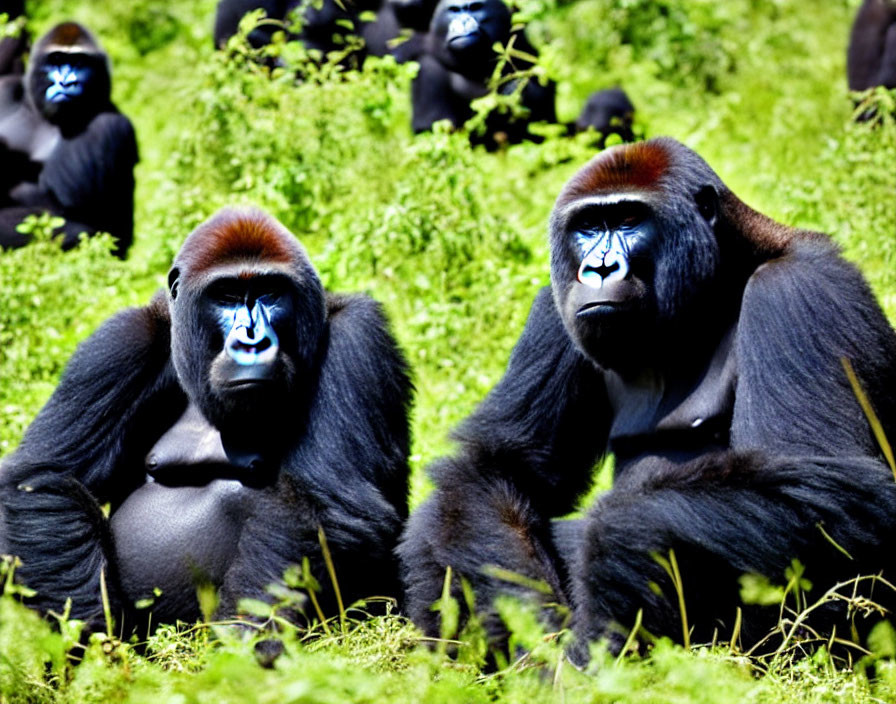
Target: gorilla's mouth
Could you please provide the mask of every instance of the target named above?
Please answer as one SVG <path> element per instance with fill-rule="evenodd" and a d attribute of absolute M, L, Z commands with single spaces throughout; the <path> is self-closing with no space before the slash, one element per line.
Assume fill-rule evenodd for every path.
<path fill-rule="evenodd" d="M 586 303 L 577 310 L 576 317 L 588 317 L 594 315 L 600 315 L 612 312 L 615 313 L 624 312 L 632 309 L 634 304 L 630 301 L 594 301 Z"/>
<path fill-rule="evenodd" d="M 238 389 L 242 389 L 265 386 L 273 382 L 271 379 L 259 377 L 250 377 L 246 378 L 241 378 L 230 380 L 224 384 L 224 388 L 229 390 Z"/>
<path fill-rule="evenodd" d="M 448 44 L 452 50 L 464 50 L 474 46 L 480 42 L 480 31 L 476 30 L 468 33 L 452 36 L 449 40 Z"/>

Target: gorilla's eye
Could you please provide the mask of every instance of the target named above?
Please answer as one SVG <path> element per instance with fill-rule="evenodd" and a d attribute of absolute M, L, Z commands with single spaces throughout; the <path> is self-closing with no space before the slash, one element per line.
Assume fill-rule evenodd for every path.
<path fill-rule="evenodd" d="M 171 296 L 173 300 L 176 300 L 179 286 L 179 269 L 174 268 L 169 272 L 168 281 L 168 285 Z"/>
<path fill-rule="evenodd" d="M 242 292 L 230 290 L 221 290 L 214 293 L 212 297 L 215 301 L 229 305 L 242 304 L 246 299 L 246 295 Z"/>
<path fill-rule="evenodd" d="M 651 214 L 649 208 L 643 203 L 635 201 L 623 201 L 623 202 L 594 206 L 583 211 L 573 222 L 572 227 L 575 231 L 584 232 L 599 232 L 636 229 L 639 225 L 648 219 Z"/>
<path fill-rule="evenodd" d="M 223 279 L 211 283 L 206 290 L 205 294 L 208 299 L 214 302 L 231 306 L 243 303 L 247 297 L 247 292 L 245 284 L 233 279 Z"/>
<path fill-rule="evenodd" d="M 715 190 L 712 186 L 704 186 L 695 196 L 695 202 L 698 208 L 698 211 L 703 219 L 712 224 L 717 214 L 717 202 L 718 196 Z"/>
<path fill-rule="evenodd" d="M 476 12 L 480 11 L 484 9 L 484 2 L 473 2 L 468 5 L 468 12 Z"/>

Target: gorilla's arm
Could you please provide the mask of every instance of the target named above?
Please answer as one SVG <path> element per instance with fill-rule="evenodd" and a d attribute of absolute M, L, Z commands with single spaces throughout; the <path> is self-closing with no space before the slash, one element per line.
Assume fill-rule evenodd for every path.
<path fill-rule="evenodd" d="M 134 181 L 133 170 L 138 161 L 138 148 L 133 128 L 129 120 L 119 113 L 105 112 L 94 118 L 83 133 L 60 141 L 48 158 L 40 175 L 39 186 L 59 203 L 61 216 L 87 225 L 94 231 L 107 231 L 118 239 L 117 253 L 123 255 L 131 244 L 133 237 L 133 201 Z M 76 243 L 67 240 L 71 237 L 77 238 L 79 232 L 67 232 L 64 244 L 70 246 Z"/>
<path fill-rule="evenodd" d="M 867 284 L 857 269 L 838 256 L 833 245 L 824 239 L 798 243 L 788 255 L 760 267 L 752 277 L 744 293 L 736 345 L 738 377 L 731 443 L 736 448 L 759 448 L 786 455 L 854 455 L 879 456 L 880 451 L 844 371 L 841 358 L 850 360 L 890 439 L 896 435 L 896 399 L 891 390 L 896 387 L 896 338 Z"/>
<path fill-rule="evenodd" d="M 38 592 L 33 603 L 42 610 L 61 610 L 67 597 L 72 597 L 74 617 L 90 619 L 101 615 L 99 575 L 109 555 L 108 530 L 99 505 L 110 500 L 114 505 L 144 480 L 144 454 L 184 403 L 169 362 L 169 325 L 165 299 L 159 295 L 148 307 L 124 311 L 104 323 L 74 354 L 56 391 L 29 427 L 17 452 L 5 459 L 0 470 L 0 504 L 5 514 L 5 538 L 10 552 L 22 557 L 21 579 Z M 108 575 L 114 600 L 114 575 Z"/>
<path fill-rule="evenodd" d="M 883 462 L 867 422 L 851 390 L 840 361 L 843 356 L 850 358 L 890 437 L 896 429 L 896 408 L 889 392 L 896 386 L 896 338 L 857 270 L 837 256 L 830 243 L 815 240 L 796 244 L 792 252 L 757 269 L 745 289 L 736 342 L 738 375 L 731 450 L 676 466 L 643 464 L 595 505 L 588 519 L 587 536 L 574 592 L 580 634 L 591 640 L 606 635 L 614 623 L 622 625 L 623 638 L 641 608 L 648 632 L 681 637 L 679 612 L 673 586 L 654 556 L 675 551 L 685 588 L 686 604 L 717 618 L 713 623 L 692 623 L 695 640 L 711 639 L 713 627 L 729 634 L 740 602 L 737 578 L 745 572 L 758 572 L 781 584 L 790 561 L 797 557 L 807 568 L 807 578 L 816 585 L 810 596 L 817 598 L 842 574 L 877 573 L 892 550 L 896 521 L 896 483 Z M 744 618 L 754 640 L 773 624 L 755 615 Z M 836 544 L 850 553 L 852 563 L 821 533 L 819 523 Z M 650 584 L 662 586 L 659 596 Z"/>
<path fill-rule="evenodd" d="M 379 305 L 366 296 L 330 296 L 328 300 L 328 339 L 320 372 L 319 386 L 309 414 L 305 438 L 285 463 L 278 488 L 268 492 L 244 527 L 236 561 L 224 579 L 220 612 L 225 616 L 234 613 L 237 599 L 246 596 L 262 597 L 265 586 L 282 578 L 284 568 L 309 556 L 316 576 L 324 587 L 324 599 L 331 601 L 332 592 L 321 560 L 317 529 L 322 526 L 342 585 L 357 585 L 364 592 L 343 594 L 347 601 L 364 596 L 396 592 L 397 568 L 393 552 L 407 512 L 407 460 L 410 442 L 407 416 L 412 391 L 407 366 L 390 333 Z"/>
<path fill-rule="evenodd" d="M 455 456 L 438 461 L 430 470 L 438 488 L 411 518 L 400 548 L 410 616 L 429 633 L 438 634 L 436 615 L 429 609 L 439 596 L 446 565 L 473 583 L 480 605 L 487 606 L 497 591 L 512 592 L 512 586 L 484 576 L 481 567 L 493 564 L 549 583 L 560 599 L 565 591 L 565 568 L 559 560 L 551 538 L 550 518 L 572 510 L 576 497 L 588 487 L 593 465 L 606 446 L 609 414 L 603 382 L 596 368 L 574 348 L 555 308 L 549 288 L 538 293 L 522 335 L 515 347 L 503 378 L 456 434 L 461 446 Z"/>

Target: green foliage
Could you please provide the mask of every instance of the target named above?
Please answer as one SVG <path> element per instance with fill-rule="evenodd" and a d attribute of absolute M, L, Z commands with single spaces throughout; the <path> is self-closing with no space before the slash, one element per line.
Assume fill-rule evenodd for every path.
<path fill-rule="evenodd" d="M 545 221 L 563 183 L 594 153 L 584 136 L 568 140 L 557 127 L 544 127 L 545 143 L 518 145 L 492 154 L 470 149 L 466 135 L 440 130 L 414 138 L 410 132 L 409 86 L 416 67 L 373 58 L 357 73 L 282 41 L 268 50 L 279 66 L 272 71 L 237 37 L 224 52 L 213 52 L 210 33 L 216 1 L 91 3 L 80 0 L 32 0 L 27 12 L 34 37 L 65 17 L 88 24 L 112 56 L 115 102 L 134 121 L 140 143 L 135 242 L 128 262 L 110 259 L 108 238 L 96 238 L 65 254 L 49 236 L 53 223 L 44 219 L 27 224 L 37 240 L 27 248 L 0 254 L 0 456 L 10 452 L 55 385 L 73 349 L 104 319 L 123 306 L 144 304 L 164 280 L 172 257 L 190 230 L 224 204 L 255 204 L 273 213 L 303 241 L 328 288 L 367 291 L 384 304 L 415 375 L 413 505 L 428 492 L 424 465 L 448 449 L 447 432 L 476 405 L 501 374 L 537 289 L 549 282 Z M 850 97 L 844 79 L 845 42 L 856 0 L 576 0 L 521 0 L 516 9 L 542 53 L 535 75 L 558 80 L 560 116 L 572 120 L 591 91 L 620 83 L 638 106 L 638 129 L 648 136 L 670 134 L 698 150 L 741 198 L 787 224 L 830 232 L 867 274 L 890 317 L 896 319 L 896 126 L 890 117 L 896 93 L 879 90 Z M 203 626 L 164 627 L 140 647 L 103 635 L 78 648 L 80 624 L 63 619 L 55 630 L 16 603 L 21 591 L 0 597 L 0 702 L 502 702 L 855 702 L 896 699 L 896 674 L 892 630 L 876 630 L 856 671 L 841 668 L 829 649 L 795 664 L 790 649 L 767 661 L 697 645 L 690 652 L 660 640 L 646 657 L 615 660 L 599 644 L 587 673 L 576 672 L 562 657 L 562 636 L 543 632 L 534 612 L 516 603 L 501 603 L 500 612 L 527 653 L 486 676 L 481 670 L 488 648 L 481 622 L 447 623 L 445 647 L 429 648 L 410 624 L 395 615 L 358 622 L 351 618 L 364 605 L 348 605 L 345 627 L 288 629 L 278 614 L 302 609 L 313 618 L 315 585 L 299 565 L 265 604 L 248 605 L 282 625 L 285 653 L 269 671 L 255 662 L 253 637 Z M 747 602 L 782 604 L 781 637 L 788 644 L 799 642 L 798 611 L 827 596 L 806 592 L 801 570 L 794 570 L 787 590 L 748 578 L 742 585 Z M 439 604 L 448 616 L 476 598 L 462 589 Z M 854 124 L 852 114 L 876 104 L 876 121 Z M 593 492 L 609 487 L 612 463 L 606 462 Z M 509 107 L 507 99 L 490 96 L 479 107 Z M 214 611 L 214 594 L 204 593 L 206 614 Z"/>
<path fill-rule="evenodd" d="M 4 299 L 0 312 L 0 409 L 0 452 L 4 452 L 16 441 L 33 414 L 46 399 L 56 383 L 65 361 L 78 341 L 82 340 L 101 321 L 128 299 L 123 286 L 124 266 L 109 256 L 113 241 L 107 236 L 88 239 L 72 252 L 64 253 L 51 233 L 63 221 L 45 216 L 31 217 L 18 229 L 34 238 L 29 246 L 0 255 L 0 270 Z"/>
<path fill-rule="evenodd" d="M 11 19 L 8 13 L 4 12 L 0 12 L 0 41 L 4 38 L 10 38 L 15 39 L 20 37 L 26 23 L 26 18 L 23 16 Z"/>

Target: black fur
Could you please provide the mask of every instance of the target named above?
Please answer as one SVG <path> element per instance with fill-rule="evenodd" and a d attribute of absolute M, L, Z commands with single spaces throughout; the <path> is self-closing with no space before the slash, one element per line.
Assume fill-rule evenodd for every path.
<path fill-rule="evenodd" d="M 240 598 L 270 599 L 264 588 L 282 579 L 285 568 L 308 556 L 314 576 L 323 587 L 321 602 L 332 615 L 335 601 L 319 547 L 318 528 L 324 529 L 345 603 L 370 595 L 398 596 L 397 562 L 392 553 L 407 513 L 410 384 L 405 363 L 378 304 L 364 295 L 327 295 L 292 236 L 262 214 L 224 211 L 196 231 L 220 229 L 226 242 L 257 225 L 282 251 L 267 261 L 248 245 L 234 245 L 229 253 L 211 251 L 208 244 L 187 242 L 172 271 L 173 294 L 156 296 L 148 306 L 117 313 L 78 348 L 53 396 L 28 429 L 18 450 L 4 461 L 0 475 L 0 505 L 6 519 L 0 542 L 24 561 L 18 576 L 39 592 L 30 602 L 42 611 L 57 610 L 71 597 L 73 615 L 98 625 L 101 615 L 99 572 L 106 569 L 114 616 L 133 626 L 136 600 L 154 599 L 152 624 L 200 616 L 195 586 L 208 581 L 221 590 L 219 616 L 235 616 Z M 220 344 L 206 321 L 192 315 L 209 286 L 223 273 L 285 271 L 302 306 L 292 321 L 293 344 L 286 325 L 278 329 L 284 352 L 306 357 L 298 377 L 284 376 L 273 385 L 277 393 L 242 397 L 256 409 L 236 425 L 216 404 L 212 380 L 182 380 L 181 374 L 201 364 L 207 344 Z M 163 474 L 153 474 L 161 437 L 181 426 L 188 402 L 216 419 L 227 458 L 190 445 L 176 449 L 189 457 Z M 265 471 L 239 460 L 244 455 L 261 457 Z M 112 509 L 108 521 L 99 508 L 107 501 Z M 185 329 L 191 349 L 176 338 Z M 173 364 L 172 347 L 186 356 Z M 282 252 L 293 252 L 286 264 Z"/>
<path fill-rule="evenodd" d="M 22 246 L 30 239 L 15 229 L 27 215 L 49 212 L 65 218 L 66 224 L 57 229 L 65 249 L 75 246 L 81 233 L 110 232 L 116 239 L 115 255 L 124 258 L 133 238 L 133 169 L 138 160 L 137 142 L 130 121 L 120 113 L 110 99 L 110 79 L 106 55 L 86 29 L 73 23 L 64 23 L 55 27 L 37 42 L 32 52 L 27 73 L 24 77 L 10 76 L 0 80 L 0 156 L 8 166 L 0 177 L 0 246 L 7 248 Z M 74 56 L 91 70 L 84 94 L 60 108 L 44 99 L 43 68 L 53 62 L 64 63 Z"/>
<path fill-rule="evenodd" d="M 857 14 L 852 29 L 847 58 L 847 69 L 849 90 L 860 91 L 877 86 L 896 89 L 896 3 L 891 0 L 865 0 Z"/>
<path fill-rule="evenodd" d="M 580 132 L 592 129 L 600 135 L 596 146 L 603 149 L 607 137 L 611 134 L 616 134 L 624 142 L 634 142 L 633 123 L 635 108 L 628 96 L 621 88 L 613 88 L 593 92 L 589 97 L 574 125 L 575 131 Z"/>
<path fill-rule="evenodd" d="M 412 84 L 412 126 L 415 133 L 430 130 L 435 122 L 446 119 L 455 127 L 460 127 L 473 116 L 471 101 L 487 94 L 489 81 L 497 65 L 498 56 L 493 50 L 493 44 L 507 45 L 512 41 L 514 49 L 537 57 L 537 50 L 530 44 L 522 30 L 512 31 L 510 12 L 502 0 L 486 0 L 480 3 L 473 3 L 466 0 L 442 0 L 435 9 L 429 31 L 424 40 L 424 50 L 418 58 L 420 69 Z M 525 139 L 538 140 L 528 129 L 529 122 L 556 122 L 555 103 L 555 86 L 553 82 L 542 83 L 531 77 L 522 90 L 519 104 L 529 112 L 526 116 L 514 119 L 511 115 L 495 111 L 487 118 L 484 135 L 471 134 L 471 142 L 493 149 L 505 143 L 517 143 Z M 479 5 L 483 8 L 475 10 L 482 24 L 477 44 L 461 53 L 452 48 L 449 33 L 450 22 L 459 13 Z M 504 66 L 503 75 L 531 68 L 531 62 L 516 58 Z M 507 81 L 500 88 L 501 94 L 510 94 L 518 87 L 515 81 Z"/>
<path fill-rule="evenodd" d="M 575 176 L 560 195 L 552 219 L 552 289 L 539 292 L 503 378 L 456 434 L 460 447 L 455 456 L 437 461 L 430 470 L 438 488 L 409 521 L 400 549 L 410 615 L 429 635 L 438 633 L 437 614 L 429 609 L 439 596 L 447 565 L 474 585 L 480 611 L 497 640 L 504 634 L 491 606 L 495 594 L 528 591 L 489 576 L 482 568 L 491 563 L 549 583 L 555 599 L 572 609 L 577 659 L 587 658 L 587 643 L 605 636 L 618 650 L 642 609 L 644 626 L 650 633 L 682 639 L 676 593 L 655 556 L 674 550 L 681 572 L 694 643 L 730 636 L 739 599 L 738 577 L 752 571 L 780 584 L 793 558 L 803 562 L 815 599 L 837 581 L 892 570 L 896 523 L 896 484 L 843 370 L 841 358 L 849 358 L 890 439 L 896 436 L 896 337 L 864 280 L 824 235 L 788 229 L 749 209 L 732 194 L 702 160 L 679 143 L 666 139 L 608 150 Z M 646 204 L 657 235 L 631 254 L 631 270 L 614 309 L 580 312 L 573 232 L 612 219 L 616 202 L 629 198 Z M 609 451 L 616 457 L 616 481 L 581 521 L 557 522 L 588 486 L 591 466 Z M 744 640 L 760 638 L 777 619 L 778 608 L 745 607 Z M 815 616 L 814 625 L 847 637 L 845 608 L 832 603 Z M 613 296 L 609 277 L 594 296 Z M 889 604 L 893 597 L 878 587 L 874 597 Z M 849 559 L 822 533 L 822 529 L 853 558 Z"/>

